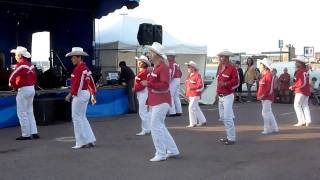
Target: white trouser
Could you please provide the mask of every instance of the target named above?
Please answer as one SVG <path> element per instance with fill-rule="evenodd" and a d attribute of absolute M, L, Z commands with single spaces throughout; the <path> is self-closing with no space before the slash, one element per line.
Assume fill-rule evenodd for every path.
<path fill-rule="evenodd" d="M 233 107 L 234 98 L 234 94 L 232 92 L 232 94 L 222 97 L 219 96 L 219 103 L 218 108 L 219 106 L 219 112 L 220 118 L 223 122 L 224 123 L 227 135 L 227 139 L 231 141 L 235 141 L 236 137 L 236 135 L 234 121 L 233 119 L 235 118 L 234 115 L 232 107 Z"/>
<path fill-rule="evenodd" d="M 206 123 L 206 119 L 200 107 L 199 106 L 199 102 L 200 98 L 199 96 L 195 96 L 193 97 L 189 97 L 189 104 L 188 108 L 189 112 L 189 125 L 194 125 L 200 123 L 198 124 Z"/>
<path fill-rule="evenodd" d="M 81 90 L 78 94 L 78 95 L 73 97 L 72 104 L 72 119 L 74 127 L 75 138 L 76 142 L 76 146 L 81 146 L 85 145 L 89 143 L 93 143 L 97 140 L 96 139 L 93 133 L 90 125 L 88 120 L 86 116 L 87 106 L 90 98 L 90 94 L 88 90 Z"/>
<path fill-rule="evenodd" d="M 261 100 L 262 104 L 262 115 L 264 123 L 264 129 L 263 131 L 268 133 L 272 132 L 276 132 L 280 130 L 279 129 L 276 120 L 272 111 L 272 106 L 271 108 L 272 101 L 268 100 Z"/>
<path fill-rule="evenodd" d="M 169 110 L 169 114 L 171 114 L 182 113 L 182 109 L 181 104 L 179 93 L 180 89 L 180 78 L 174 78 L 170 83 L 170 91 L 172 104 L 170 109 Z"/>
<path fill-rule="evenodd" d="M 166 113 L 168 112 L 169 108 L 169 104 L 165 103 L 164 103 L 151 107 L 151 133 L 153 141 L 156 151 L 155 155 L 161 157 L 165 158 L 167 152 L 176 154 L 180 152 L 179 151 L 171 135 L 167 129 L 165 125 L 165 121 Z"/>
<path fill-rule="evenodd" d="M 17 113 L 19 120 L 21 128 L 22 136 L 25 137 L 29 137 L 33 134 L 37 134 L 38 133 L 35 119 L 33 111 L 33 100 L 35 95 L 35 91 L 34 86 L 26 86 L 18 89 L 18 92 L 16 97 L 17 109 Z"/>
<path fill-rule="evenodd" d="M 308 103 L 309 96 L 306 96 L 300 93 L 296 93 L 295 96 L 294 103 L 294 107 L 297 117 L 298 121 L 298 125 L 299 124 L 311 123 L 311 118 L 310 111 Z"/>
<path fill-rule="evenodd" d="M 146 105 L 146 101 L 148 97 L 148 90 L 149 89 L 145 88 L 141 91 L 137 92 L 137 97 L 139 105 L 139 115 L 141 119 L 141 123 L 142 131 L 149 133 L 150 131 L 150 126 L 151 116 L 150 118 L 151 113 L 149 112 L 148 111 L 148 106 Z"/>

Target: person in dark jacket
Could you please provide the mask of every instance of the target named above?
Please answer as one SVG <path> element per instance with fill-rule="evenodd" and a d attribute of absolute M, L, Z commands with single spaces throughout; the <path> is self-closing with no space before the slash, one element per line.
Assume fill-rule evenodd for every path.
<path fill-rule="evenodd" d="M 119 64 L 119 65 L 121 69 L 119 79 L 119 84 L 126 85 L 128 94 L 129 112 L 130 113 L 136 113 L 137 111 L 138 104 L 137 100 L 136 93 L 133 92 L 132 89 L 134 87 L 134 83 L 135 75 L 131 68 L 127 66 L 125 61 L 121 61 Z"/>
<path fill-rule="evenodd" d="M 238 87 L 238 89 L 237 87 L 235 91 L 236 93 L 236 97 L 237 97 L 236 99 L 240 102 L 242 102 L 242 85 L 244 82 L 244 75 L 243 71 L 241 67 L 241 63 L 240 61 L 236 61 L 235 64 L 236 69 L 237 69 L 240 81 L 240 83 Z"/>

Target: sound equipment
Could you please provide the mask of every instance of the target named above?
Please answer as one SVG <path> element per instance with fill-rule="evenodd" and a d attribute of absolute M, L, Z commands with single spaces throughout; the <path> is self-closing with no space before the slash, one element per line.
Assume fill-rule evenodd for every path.
<path fill-rule="evenodd" d="M 34 114 L 36 121 L 37 125 L 45 125 L 54 124 L 58 122 L 56 121 L 71 121 L 71 104 L 65 101 L 64 98 L 66 94 L 63 96 L 58 96 L 57 98 L 56 94 L 48 94 L 44 95 L 36 96 L 33 103 L 34 107 Z"/>
<path fill-rule="evenodd" d="M 4 53 L 0 52 L 0 71 L 5 69 L 5 58 Z"/>
<path fill-rule="evenodd" d="M 57 88 L 64 86 L 67 78 L 65 73 L 63 73 L 63 71 L 61 67 L 53 67 L 43 73 L 39 72 L 37 72 L 38 82 L 37 84 L 42 88 L 46 89 Z"/>
<path fill-rule="evenodd" d="M 140 45 L 152 45 L 153 41 L 153 25 L 148 23 L 143 23 L 139 25 L 139 31 L 138 29 L 137 39 Z"/>
<path fill-rule="evenodd" d="M 160 25 L 153 25 L 153 42 L 157 42 L 161 44 L 162 44 L 162 26 Z"/>

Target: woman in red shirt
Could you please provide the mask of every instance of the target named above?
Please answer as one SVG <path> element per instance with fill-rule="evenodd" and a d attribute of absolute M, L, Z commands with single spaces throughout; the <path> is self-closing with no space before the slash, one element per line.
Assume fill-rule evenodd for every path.
<path fill-rule="evenodd" d="M 257 100 L 261 100 L 262 104 L 262 115 L 264 122 L 264 127 L 262 133 L 263 134 L 267 134 L 275 132 L 278 132 L 279 130 L 276 120 L 272 111 L 272 109 L 271 105 L 274 99 L 274 77 L 270 71 L 271 67 L 270 68 L 271 62 L 271 61 L 265 58 L 260 63 L 260 71 L 262 75 L 262 77 L 259 82 L 259 87 L 257 95 Z"/>
<path fill-rule="evenodd" d="M 199 106 L 199 102 L 203 88 L 203 84 L 201 76 L 198 71 L 197 65 L 195 62 L 191 61 L 190 62 L 185 64 L 188 66 L 188 72 L 189 74 L 186 80 L 186 96 L 189 97 L 189 104 L 188 108 L 189 112 L 189 125 L 186 127 L 205 126 L 206 124 L 206 119 L 200 107 Z"/>
<path fill-rule="evenodd" d="M 294 107 L 297 117 L 298 121 L 299 122 L 293 126 L 304 126 L 302 125 L 309 126 L 311 123 L 311 118 L 310 111 L 308 103 L 309 97 L 311 94 L 309 80 L 309 74 L 307 68 L 306 69 L 305 58 L 303 57 L 300 57 L 292 59 L 296 61 L 296 68 L 294 85 L 289 87 L 289 89 L 295 92 Z"/>
<path fill-rule="evenodd" d="M 146 103 L 149 107 L 151 115 L 151 133 L 153 141 L 156 151 L 155 156 L 148 161 L 154 162 L 163 161 L 169 158 L 178 156 L 180 152 L 177 147 L 173 138 L 166 127 L 165 122 L 166 115 L 169 110 L 171 103 L 171 97 L 169 88 L 170 78 L 170 73 L 168 63 L 162 45 L 156 42 L 154 42 L 152 46 L 149 46 L 150 56 L 150 61 L 155 65 L 150 75 L 147 79 L 141 82 L 142 85 L 148 88 L 148 97 Z"/>
<path fill-rule="evenodd" d="M 72 118 L 74 129 L 76 144 L 73 148 L 74 149 L 84 148 L 89 147 L 93 147 L 96 141 L 96 139 L 94 135 L 86 115 L 87 106 L 91 95 L 91 101 L 93 105 L 96 103 L 96 88 L 92 77 L 91 72 L 87 66 L 83 61 L 83 57 L 88 55 L 82 48 L 78 47 L 74 47 L 70 53 L 66 54 L 66 57 L 71 57 L 72 62 L 75 67 L 71 76 L 71 89 L 70 93 L 65 97 L 66 101 L 70 102 L 72 97 Z"/>
<path fill-rule="evenodd" d="M 13 88 L 14 90 L 18 91 L 16 99 L 17 103 L 17 113 L 19 120 L 21 128 L 22 135 L 15 140 L 21 140 L 38 139 L 40 138 L 38 134 L 37 128 L 33 111 L 33 101 L 35 94 L 35 90 L 34 86 L 36 83 L 36 74 L 34 66 L 26 58 L 31 58 L 31 54 L 27 50 L 27 49 L 19 45 L 16 49 L 11 50 L 11 53 L 15 53 L 15 58 L 17 62 L 16 66 L 9 79 L 9 86 Z"/>
<path fill-rule="evenodd" d="M 148 107 L 147 109 L 146 101 L 148 97 L 148 88 L 142 85 L 141 82 L 145 80 L 147 80 L 148 72 L 148 67 L 151 67 L 151 64 L 146 56 L 143 55 L 138 58 L 135 59 L 138 61 L 138 66 L 140 70 L 135 79 L 134 85 L 133 92 L 136 92 L 139 106 L 139 114 L 141 121 L 141 128 L 142 128 L 141 132 L 140 132 L 135 135 L 139 136 L 142 136 L 150 134 L 150 112 L 148 112 Z"/>

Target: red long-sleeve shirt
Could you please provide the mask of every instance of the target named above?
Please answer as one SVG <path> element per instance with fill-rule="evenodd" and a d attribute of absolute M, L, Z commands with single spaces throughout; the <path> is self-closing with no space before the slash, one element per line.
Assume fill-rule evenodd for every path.
<path fill-rule="evenodd" d="M 266 70 L 262 75 L 262 77 L 259 82 L 259 86 L 257 94 L 257 98 L 261 98 L 261 100 L 269 100 L 273 101 L 274 99 L 274 78 L 270 70 Z"/>
<path fill-rule="evenodd" d="M 177 64 L 175 60 L 170 60 L 172 61 L 169 61 L 170 74 L 170 78 L 172 79 L 177 78 L 181 78 L 182 76 L 182 72 L 180 68 L 179 64 Z"/>
<path fill-rule="evenodd" d="M 34 67 L 31 63 L 26 60 L 28 59 L 22 58 L 24 59 L 20 62 L 16 64 L 16 68 L 15 69 L 11 74 L 9 80 L 9 86 L 16 90 L 17 89 L 26 86 L 31 86 L 35 85 L 37 81 L 37 77 L 36 72 Z"/>
<path fill-rule="evenodd" d="M 92 77 L 91 72 L 85 63 L 79 63 L 74 69 L 72 74 L 71 75 L 71 95 L 73 96 L 77 96 L 79 91 L 88 89 L 91 95 L 96 94 L 96 89 L 94 81 Z"/>
<path fill-rule="evenodd" d="M 146 88 L 146 87 L 141 84 L 142 81 L 147 80 L 148 72 L 147 68 L 142 69 L 140 72 L 139 72 L 135 78 L 134 89 L 135 92 L 137 92 L 141 91 Z"/>
<path fill-rule="evenodd" d="M 295 74 L 295 81 L 293 87 L 295 93 L 300 93 L 306 96 L 310 96 L 311 94 L 310 86 L 309 81 L 309 75 L 308 71 L 304 68 L 300 68 L 302 69 L 298 69 Z"/>
<path fill-rule="evenodd" d="M 186 96 L 188 97 L 201 96 L 201 93 L 203 89 L 203 84 L 201 76 L 198 72 L 194 72 L 194 73 L 188 75 L 188 76 L 185 83 L 186 87 Z"/>
<path fill-rule="evenodd" d="M 228 95 L 234 92 L 235 89 L 240 85 L 240 81 L 237 69 L 233 66 L 231 64 L 227 64 L 224 69 L 221 69 L 221 65 L 218 69 L 217 80 L 217 92 L 218 96 L 219 94 Z M 225 86 L 221 86 L 222 83 L 226 83 L 226 85 Z"/>
<path fill-rule="evenodd" d="M 157 66 L 155 66 L 152 72 L 148 77 L 147 79 L 148 85 L 148 97 L 146 103 L 147 105 L 154 106 L 164 103 L 169 103 L 167 104 L 171 105 L 171 97 L 169 87 L 170 77 L 169 68 L 165 63 L 161 61 Z"/>

